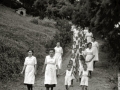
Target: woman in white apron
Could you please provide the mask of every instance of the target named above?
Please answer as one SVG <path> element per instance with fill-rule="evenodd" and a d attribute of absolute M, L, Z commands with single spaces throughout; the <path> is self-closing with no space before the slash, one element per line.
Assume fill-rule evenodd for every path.
<path fill-rule="evenodd" d="M 85 36 L 85 39 L 87 39 L 87 43 L 92 42 L 92 39 L 93 35 L 90 29 L 89 29 Z"/>
<path fill-rule="evenodd" d="M 35 82 L 35 77 L 36 73 L 37 61 L 35 56 L 34 58 L 33 54 L 32 56 L 33 52 L 34 51 L 30 50 L 28 52 L 28 57 L 25 58 L 24 66 L 22 72 L 21 73 L 22 75 L 25 70 L 24 84 L 27 85 L 28 90 L 33 90 L 33 86 L 32 86 Z"/>
<path fill-rule="evenodd" d="M 46 56 L 44 65 L 43 69 L 43 73 L 45 70 L 45 77 L 44 82 L 46 89 L 46 90 L 50 90 L 48 89 L 51 88 L 51 90 L 54 90 L 52 89 L 56 86 L 57 82 L 57 76 L 59 73 L 58 65 L 57 64 L 57 60 L 55 56 L 54 57 L 55 50 L 54 49 L 50 49 L 49 54 L 50 55 Z M 56 68 L 57 66 L 57 70 Z"/>
<path fill-rule="evenodd" d="M 98 42 L 96 41 L 94 37 L 92 39 L 92 44 L 93 54 L 96 56 L 93 58 L 94 62 L 94 66 L 95 68 L 95 64 L 98 60 L 99 62 L 99 55 L 98 57 L 99 47 Z"/>
<path fill-rule="evenodd" d="M 55 49 L 55 56 L 57 60 L 58 64 L 57 64 L 60 70 L 62 67 L 62 60 L 63 50 L 61 46 L 60 47 L 60 42 L 57 42 L 57 46 L 53 49 Z"/>
<path fill-rule="evenodd" d="M 88 47 L 85 52 L 85 57 L 87 58 L 85 58 L 88 69 L 88 70 L 90 74 L 90 78 L 91 76 L 91 74 L 93 70 L 93 59 L 95 56 L 93 53 L 92 47 L 92 43 L 88 43 Z"/>

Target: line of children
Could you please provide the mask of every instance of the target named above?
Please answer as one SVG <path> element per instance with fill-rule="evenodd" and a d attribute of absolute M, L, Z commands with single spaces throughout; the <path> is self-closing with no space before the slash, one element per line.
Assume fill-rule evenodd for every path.
<path fill-rule="evenodd" d="M 89 73 L 87 69 L 87 65 L 85 61 L 85 51 L 87 48 L 87 42 L 85 38 L 86 34 L 85 36 L 86 33 L 79 27 L 78 28 L 75 26 L 73 26 L 75 27 L 70 30 L 73 31 L 73 40 L 72 53 L 71 60 L 69 62 L 69 66 L 70 64 L 72 68 L 70 69 L 73 70 L 74 75 L 73 73 L 71 77 L 72 78 L 71 81 L 71 85 L 69 86 L 73 86 L 73 81 L 75 78 L 76 76 L 76 78 L 79 82 L 81 87 L 82 87 L 82 90 L 87 90 L 88 84 L 88 79 Z"/>

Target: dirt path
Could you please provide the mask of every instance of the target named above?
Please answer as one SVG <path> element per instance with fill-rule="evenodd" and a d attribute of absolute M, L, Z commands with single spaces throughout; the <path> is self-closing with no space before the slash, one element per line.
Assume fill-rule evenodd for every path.
<path fill-rule="evenodd" d="M 96 69 L 95 67 L 94 71 L 92 75 L 92 77 L 93 78 L 89 79 L 89 85 L 88 89 L 91 90 L 112 90 L 112 86 L 113 88 L 112 84 L 108 81 L 108 76 L 110 76 L 108 72 L 109 72 L 108 68 L 106 68 L 106 66 L 107 62 L 105 61 L 109 58 L 107 58 L 107 54 L 101 51 L 100 52 L 99 54 L 100 60 L 101 61 L 96 64 Z M 34 90 L 45 90 L 44 83 L 43 85 L 44 80 L 44 76 L 41 77 L 41 75 L 39 79 L 38 77 L 34 86 Z M 55 89 L 54 87 L 54 90 L 65 90 L 64 81 L 64 76 L 65 75 L 61 76 L 58 78 L 58 83 Z M 70 53 L 66 53 L 68 54 L 64 57 L 63 68 L 61 72 L 64 72 L 66 70 L 66 66 L 68 63 L 69 62 L 71 53 L 69 52 Z M 78 81 L 77 83 L 75 79 L 74 81 L 74 87 L 71 87 L 71 90 L 81 90 L 81 86 L 80 88 Z M 24 85 L 20 85 L 22 86 L 18 89 L 13 89 L 16 90 L 27 90 L 25 86 Z M 97 41 L 100 43 L 101 46 L 103 42 L 99 41 Z"/>

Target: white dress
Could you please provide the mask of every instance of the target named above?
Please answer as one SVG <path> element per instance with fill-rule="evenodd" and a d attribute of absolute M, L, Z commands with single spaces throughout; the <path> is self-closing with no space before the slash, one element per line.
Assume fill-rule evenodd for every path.
<path fill-rule="evenodd" d="M 98 42 L 94 41 L 96 42 L 92 42 L 92 45 L 93 53 L 95 56 L 93 60 L 95 61 L 99 61 L 98 50 L 98 46 L 99 48 Z"/>
<path fill-rule="evenodd" d="M 78 37 L 79 32 L 80 31 L 75 28 L 74 30 L 74 34 L 73 34 L 75 38 Z"/>
<path fill-rule="evenodd" d="M 76 66 L 75 58 L 71 58 L 71 59 L 73 62 L 73 66 Z"/>
<path fill-rule="evenodd" d="M 93 50 L 88 48 L 87 48 L 85 52 L 86 58 L 85 60 L 87 61 L 91 61 L 90 60 L 93 56 Z M 90 62 L 85 63 L 87 64 L 87 67 L 89 71 L 93 71 L 93 60 Z"/>
<path fill-rule="evenodd" d="M 45 62 L 46 66 L 47 64 L 45 72 L 45 77 L 44 84 L 52 85 L 53 84 L 57 84 L 56 70 L 57 61 L 55 57 L 50 57 L 49 55 L 47 56 L 46 57 Z"/>
<path fill-rule="evenodd" d="M 57 60 L 59 69 L 63 68 L 62 67 L 62 57 L 63 51 L 62 47 L 57 47 L 53 48 L 55 49 L 55 56 Z"/>
<path fill-rule="evenodd" d="M 79 76 L 82 77 L 80 76 L 82 71 L 83 71 L 83 65 L 79 59 Z"/>
<path fill-rule="evenodd" d="M 88 75 L 89 71 L 88 70 L 84 71 L 84 69 L 82 72 L 82 76 L 80 85 L 88 86 Z"/>
<path fill-rule="evenodd" d="M 93 34 L 91 32 L 89 33 L 90 32 L 86 33 L 85 38 L 86 36 L 87 42 L 87 43 L 92 42 L 92 40 Z"/>
<path fill-rule="evenodd" d="M 71 85 L 72 75 L 72 70 L 68 71 L 69 70 L 66 70 L 65 81 L 65 85 L 71 86 L 69 85 Z"/>
<path fill-rule="evenodd" d="M 26 65 L 25 73 L 24 84 L 34 84 L 35 82 L 35 70 L 34 65 L 38 63 L 37 62 L 36 57 L 32 56 L 33 57 L 26 57 L 25 60 L 24 65 Z"/>
<path fill-rule="evenodd" d="M 84 32 L 85 36 L 87 32 L 88 34 L 88 30 L 86 29 L 84 29 Z"/>
<path fill-rule="evenodd" d="M 76 47 L 77 46 L 73 44 L 73 48 L 71 49 L 75 49 Z"/>

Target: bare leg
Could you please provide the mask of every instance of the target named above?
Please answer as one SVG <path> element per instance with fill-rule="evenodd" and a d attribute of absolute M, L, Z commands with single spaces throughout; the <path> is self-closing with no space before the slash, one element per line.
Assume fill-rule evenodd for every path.
<path fill-rule="evenodd" d="M 89 71 L 90 77 L 91 79 L 92 75 L 92 71 Z"/>
<path fill-rule="evenodd" d="M 67 90 L 68 90 L 68 85 L 65 85 L 66 89 Z"/>
<path fill-rule="evenodd" d="M 73 78 L 71 81 L 71 87 L 73 87 Z"/>
<path fill-rule="evenodd" d="M 49 90 L 49 87 L 46 87 L 46 90 Z"/>
<path fill-rule="evenodd" d="M 88 90 L 88 87 L 86 86 L 84 86 L 84 90 Z"/>
<path fill-rule="evenodd" d="M 33 85 L 30 85 L 30 90 L 33 90 Z"/>
<path fill-rule="evenodd" d="M 82 86 L 82 90 L 84 90 L 84 86 L 82 84 L 81 88 Z"/>
<path fill-rule="evenodd" d="M 53 87 L 51 87 L 51 90 L 53 90 Z"/>
<path fill-rule="evenodd" d="M 68 85 L 68 90 L 70 90 L 70 85 Z"/>
<path fill-rule="evenodd" d="M 30 90 L 30 85 L 27 85 L 28 90 Z"/>
<path fill-rule="evenodd" d="M 79 84 L 81 82 L 81 78 L 79 78 Z"/>
<path fill-rule="evenodd" d="M 94 69 L 95 67 L 96 61 L 94 61 Z"/>

